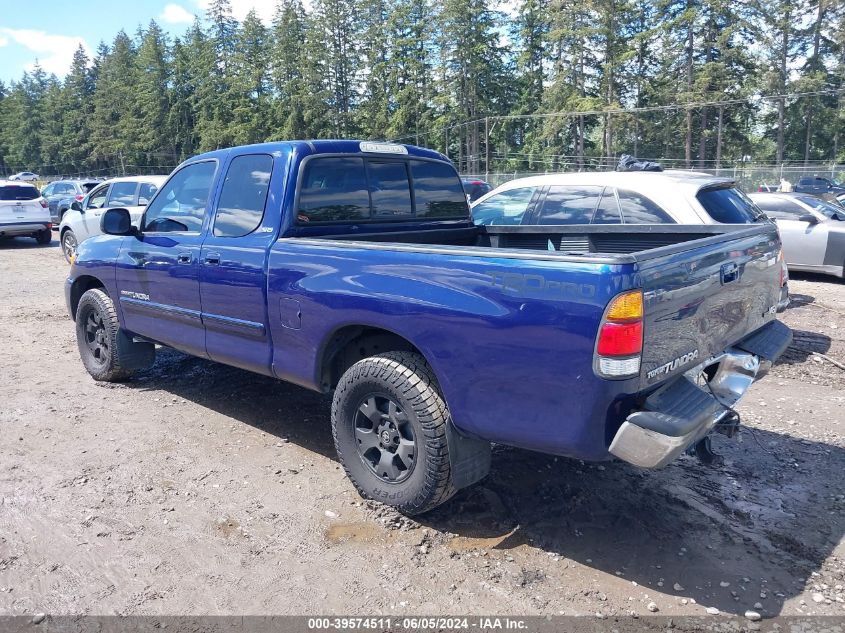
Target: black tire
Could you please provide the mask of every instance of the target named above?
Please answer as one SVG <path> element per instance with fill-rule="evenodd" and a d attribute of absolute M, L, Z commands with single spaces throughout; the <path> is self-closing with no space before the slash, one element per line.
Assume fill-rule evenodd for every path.
<path fill-rule="evenodd" d="M 97 381 L 116 382 L 127 379 L 137 369 L 149 366 L 155 361 L 155 346 L 149 343 L 136 343 L 121 330 L 113 302 L 104 290 L 98 288 L 86 291 L 80 299 L 76 313 L 76 331 L 78 347 L 83 364 L 90 375 Z"/>
<path fill-rule="evenodd" d="M 66 260 L 70 263 L 72 255 L 76 253 L 78 245 L 75 235 L 71 229 L 66 229 L 61 236 L 61 247 Z M 70 244 L 67 242 L 73 242 Z"/>
<path fill-rule="evenodd" d="M 52 240 L 52 229 L 45 229 L 36 233 L 36 240 L 39 245 L 49 245 Z"/>
<path fill-rule="evenodd" d="M 395 507 L 404 514 L 413 515 L 428 511 L 448 500 L 456 491 L 452 483 L 446 432 L 449 413 L 431 368 L 420 355 L 408 352 L 389 352 L 361 360 L 344 373 L 334 393 L 331 418 L 335 448 L 347 475 L 363 497 L 377 500 Z"/>

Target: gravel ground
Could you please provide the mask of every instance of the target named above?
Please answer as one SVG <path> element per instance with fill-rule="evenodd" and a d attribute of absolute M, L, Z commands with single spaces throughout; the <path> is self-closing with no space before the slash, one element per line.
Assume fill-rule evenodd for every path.
<path fill-rule="evenodd" d="M 707 467 L 686 456 L 662 471 L 644 472 L 622 463 L 591 464 L 498 447 L 490 477 L 419 520 L 409 520 L 384 507 L 360 500 L 332 455 L 328 398 L 284 383 L 168 351 L 160 351 L 156 366 L 125 385 L 94 383 L 82 368 L 61 292 L 67 268 L 58 247 L 37 247 L 32 240 L 19 239 L 0 245 L 0 601 L 0 614 L 442 614 L 446 613 L 703 615 L 708 612 L 778 614 L 845 614 L 845 371 L 833 363 L 845 363 L 845 284 L 833 278 L 793 275 L 794 304 L 782 318 L 795 330 L 795 345 L 766 379 L 754 385 L 739 409 L 746 427 L 737 440 L 718 436 L 713 443 L 725 460 L 721 467 Z"/>

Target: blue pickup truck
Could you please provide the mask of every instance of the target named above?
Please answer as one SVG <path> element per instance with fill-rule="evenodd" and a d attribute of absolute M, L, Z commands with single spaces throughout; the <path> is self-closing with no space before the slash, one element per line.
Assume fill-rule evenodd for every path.
<path fill-rule="evenodd" d="M 299 141 L 270 143 L 215 151 L 190 159 L 177 168 L 153 198 L 136 227 L 126 209 L 109 209 L 100 220 L 103 234 L 81 243 L 67 281 L 66 296 L 84 366 L 96 381 L 117 381 L 153 364 L 157 344 L 332 394 L 332 429 L 339 459 L 359 492 L 411 514 L 427 511 L 488 473 L 492 442 L 588 460 L 621 459 L 643 468 L 661 467 L 717 430 L 732 433 L 739 421 L 732 407 L 790 343 L 791 331 L 775 319 L 781 278 L 780 243 L 775 226 L 766 221 L 750 225 L 474 226 L 456 168 L 441 153 L 405 145 L 350 141 Z"/>

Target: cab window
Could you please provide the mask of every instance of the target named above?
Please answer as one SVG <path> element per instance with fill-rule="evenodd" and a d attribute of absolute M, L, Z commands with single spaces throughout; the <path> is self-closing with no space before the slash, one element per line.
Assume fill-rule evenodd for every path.
<path fill-rule="evenodd" d="M 368 175 L 373 218 L 398 218 L 413 216 L 409 178 L 405 162 L 380 162 L 367 160 Z"/>
<path fill-rule="evenodd" d="M 216 161 L 205 161 L 187 165 L 171 177 L 146 210 L 143 222 L 143 231 L 152 232 L 200 232 L 205 214 L 206 207 L 216 168 Z"/>
<path fill-rule="evenodd" d="M 268 193 L 273 161 L 269 154 L 239 156 L 232 160 L 225 177 L 216 214 L 213 232 L 217 237 L 240 237 L 252 233 L 261 223 L 263 216 Z"/>
<path fill-rule="evenodd" d="M 469 214 L 469 209 L 462 183 L 454 167 L 444 162 L 412 160 L 410 164 L 416 213 L 416 217 L 432 218 L 457 218 L 466 219 Z"/>
<path fill-rule="evenodd" d="M 306 163 L 299 196 L 297 219 L 300 223 L 320 222 L 357 221 L 368 219 L 370 214 L 370 200 L 363 157 L 334 157 L 313 159 Z"/>

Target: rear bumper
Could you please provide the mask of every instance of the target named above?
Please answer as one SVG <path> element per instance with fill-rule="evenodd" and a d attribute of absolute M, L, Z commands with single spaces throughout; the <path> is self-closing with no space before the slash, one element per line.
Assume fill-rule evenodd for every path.
<path fill-rule="evenodd" d="M 773 321 L 716 357 L 710 359 L 654 392 L 646 400 L 642 409 L 630 414 L 615 435 L 609 448 L 610 454 L 642 468 L 659 468 L 669 463 L 688 447 L 708 434 L 730 411 L 741 399 L 755 379 L 763 376 L 791 342 L 793 332 L 779 321 Z M 697 383 L 696 378 L 705 368 L 710 368 L 711 378 L 704 384 Z"/>
<path fill-rule="evenodd" d="M 23 235 L 30 235 L 51 228 L 51 222 L 45 221 L 14 223 L 0 223 L 0 237 L 9 237 Z"/>

